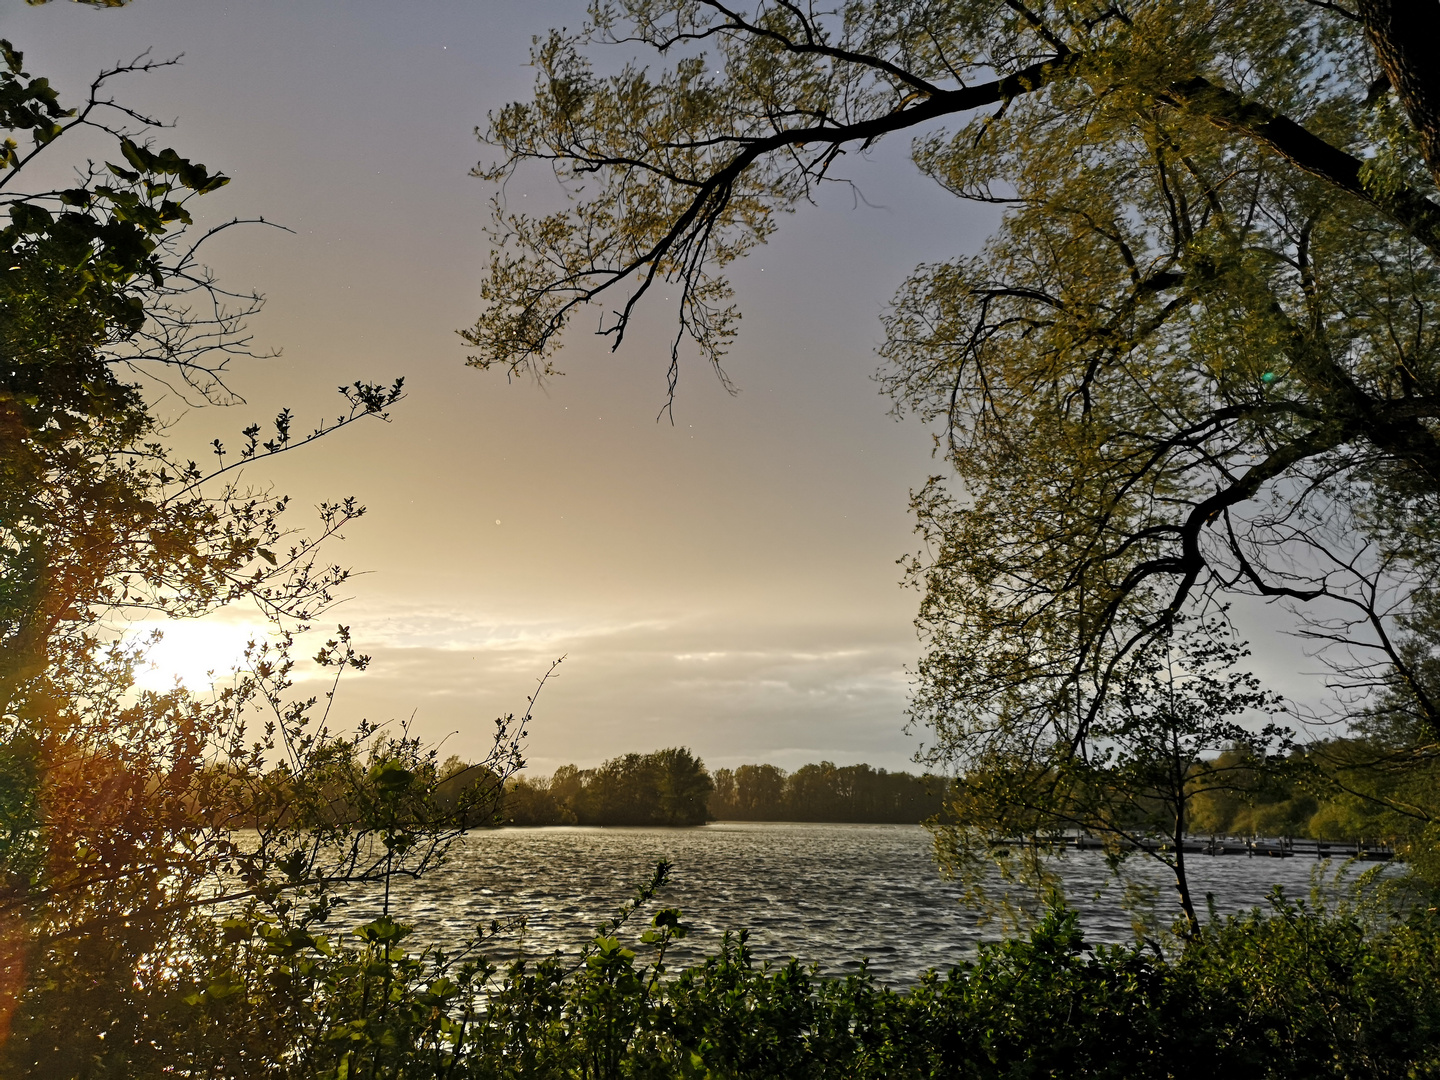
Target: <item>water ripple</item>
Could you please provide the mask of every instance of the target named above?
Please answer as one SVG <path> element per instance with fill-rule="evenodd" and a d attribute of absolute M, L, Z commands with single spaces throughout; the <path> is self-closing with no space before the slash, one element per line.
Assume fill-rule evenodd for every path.
<path fill-rule="evenodd" d="M 979 926 L 974 912 L 960 908 L 958 887 L 938 877 L 927 831 L 917 826 L 766 823 L 719 823 L 696 829 L 616 828 L 515 828 L 473 833 L 456 843 L 447 866 L 397 890 L 396 916 L 416 924 L 420 940 L 439 943 L 463 939 L 477 924 L 524 915 L 528 923 L 522 939 L 496 944 L 492 958 L 577 951 L 593 927 L 630 896 L 661 857 L 674 863 L 671 883 L 658 902 L 681 909 L 694 931 L 671 955 L 677 963 L 691 963 L 716 949 L 725 930 L 750 929 L 752 949 L 762 960 L 797 956 L 835 975 L 855 970 L 865 957 L 876 976 L 889 983 L 911 983 L 927 968 L 945 969 L 972 956 L 978 943 L 1001 936 L 999 925 Z M 1316 860 L 1225 857 L 1191 859 L 1191 875 L 1197 898 L 1211 891 L 1222 915 L 1258 906 L 1276 883 L 1292 896 L 1308 895 Z M 1132 937 L 1131 922 L 1097 852 L 1074 852 L 1057 864 L 1091 941 L 1124 941 Z M 1165 877 L 1143 868 L 1140 876 L 1161 888 L 1160 911 L 1166 910 Z M 366 898 L 355 896 L 348 918 L 366 917 Z"/>

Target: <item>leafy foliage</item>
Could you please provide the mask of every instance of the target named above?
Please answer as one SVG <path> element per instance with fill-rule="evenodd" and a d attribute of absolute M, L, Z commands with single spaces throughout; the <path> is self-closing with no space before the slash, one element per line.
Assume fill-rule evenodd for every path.
<path fill-rule="evenodd" d="M 803 766 L 790 774 L 772 765 L 742 765 L 734 770 L 722 769 L 715 773 L 716 789 L 711 799 L 711 812 L 718 818 L 734 820 L 919 823 L 941 814 L 948 783 L 945 778 L 876 769 L 868 765 L 839 766 L 827 761 Z"/>
<path fill-rule="evenodd" d="M 637 40 L 682 55 L 671 71 L 594 77 L 577 36 L 554 35 L 537 45 L 537 98 L 494 117 L 495 180 L 527 162 L 549 162 L 579 197 L 549 219 L 502 213 L 474 362 L 541 373 L 576 306 L 632 287 L 609 331 L 621 337 L 638 299 L 658 278 L 680 282 L 680 325 L 717 364 L 736 316 L 719 273 L 830 173 L 843 148 L 990 104 L 997 113 L 917 145 L 916 162 L 960 196 L 1004 201 L 1007 221 L 984 257 L 921 269 L 897 302 L 887 354 L 899 403 L 946 424 L 943 447 L 966 498 L 933 484 L 917 502 L 935 557 L 916 563 L 930 647 L 916 712 L 944 735 L 941 757 L 971 765 L 967 799 L 985 776 L 1040 778 L 1064 796 L 1029 807 L 1007 793 L 1000 811 L 1085 814 L 1124 830 L 1182 817 L 1196 776 L 1212 795 L 1206 745 L 1254 739 L 1243 776 L 1280 732 L 1239 735 L 1225 724 L 1269 700 L 1242 675 L 1218 673 L 1224 646 L 1169 675 L 1158 651 L 1186 614 L 1233 588 L 1320 604 L 1311 632 L 1378 655 L 1343 669 L 1367 697 L 1364 753 L 1409 752 L 1434 735 L 1424 583 L 1433 555 L 1435 349 L 1423 314 L 1433 303 L 1440 146 L 1403 20 L 1384 5 L 1060 4 L 850 4 L 834 16 L 785 2 L 738 13 L 718 3 L 596 4 L 589 35 Z M 108 624 L 138 610 L 192 616 L 250 598 L 286 627 L 320 616 L 345 571 L 318 563 L 313 540 L 283 544 L 285 502 L 240 486 L 240 467 L 388 409 L 402 388 L 356 384 L 339 419 L 300 439 L 287 412 L 202 469 L 163 447 L 143 380 L 167 377 L 205 400 L 225 401 L 224 360 L 247 349 L 239 323 L 183 238 L 189 204 L 225 179 L 144 137 L 149 122 L 97 93 L 67 109 L 7 43 L 0 81 L 5 268 L 0 284 L 0 860 L 0 1069 L 8 1076 L 822 1076 L 1386 1076 L 1437 1074 L 1437 932 L 1429 912 L 1369 923 L 1351 911 L 1327 916 L 1277 898 L 1274 914 L 1196 925 L 1176 958 L 1138 948 L 1087 950 L 1072 916 L 1055 910 L 1034 930 L 908 992 L 752 961 L 742 935 L 696 970 L 670 973 L 665 951 L 687 928 L 670 908 L 629 948 L 627 920 L 663 886 L 666 868 L 595 935 L 578 967 L 552 957 L 499 970 L 482 959 L 484 939 L 416 950 L 389 906 L 388 882 L 435 866 L 453 832 L 482 819 L 518 758 L 525 719 L 500 722 L 493 756 L 460 781 L 402 727 L 335 735 L 325 722 L 331 695 L 298 695 L 288 639 L 253 649 L 244 671 L 210 698 L 132 692 L 135 656 Z M 710 786 L 698 759 L 678 750 L 619 758 L 573 784 L 584 812 L 703 820 Z M 19 193 L 15 179 L 76 126 L 109 134 L 117 156 L 63 191 Z M 344 934 L 336 885 L 384 889 L 384 914 Z M 1399 814 L 1416 773 L 1345 790 Z M 340 632 L 316 659 L 336 671 L 365 664 Z M 361 512 L 344 501 L 322 509 L 321 539 Z M 697 49 L 716 43 L 720 79 Z"/>
<path fill-rule="evenodd" d="M 941 812 L 945 785 L 944 778 L 885 772 L 866 765 L 839 767 L 829 762 L 807 765 L 788 775 L 773 765 L 746 765 L 709 774 L 701 762 L 682 748 L 614 757 L 594 770 L 564 766 L 549 778 L 517 775 L 506 784 L 501 815 L 506 822 L 523 825 L 585 824 L 604 825 L 698 825 L 712 819 L 771 821 L 822 821 L 919 823 Z"/>
<path fill-rule="evenodd" d="M 1025 880 L 1053 889 L 1059 882 L 1042 864 L 1047 843 L 1076 832 L 1102 839 L 1113 870 L 1137 852 L 1159 861 L 1172 873 L 1179 906 L 1192 931 L 1199 929 L 1198 910 L 1187 879 L 1184 841 L 1197 829 L 1196 804 L 1226 798 L 1246 802 L 1279 785 L 1289 763 L 1283 755 L 1292 747 L 1290 731 L 1265 719 L 1280 707 L 1279 699 L 1261 689 L 1257 680 L 1234 669 L 1245 650 L 1225 636 L 1223 624 L 1213 621 L 1188 627 L 1178 619 L 1176 631 L 1139 652 L 1118 672 L 1104 711 L 1091 722 L 1090 741 L 1082 751 L 1063 743 L 1049 747 L 1048 756 L 994 740 L 975 757 L 964 761 L 943 821 L 934 825 L 942 868 L 961 879 L 971 900 L 987 904 L 986 880 L 990 862 L 998 862 L 1007 883 Z"/>
<path fill-rule="evenodd" d="M 184 1011 L 178 990 L 210 964 L 226 933 L 216 914 L 241 906 L 257 918 L 283 922 L 292 911 L 324 911 L 337 882 L 387 883 L 395 874 L 419 874 L 443 857 L 445 841 L 470 820 L 493 812 L 495 788 L 461 794 L 441 792 L 432 753 L 406 732 L 364 724 L 353 734 L 335 734 L 326 723 L 336 685 L 321 695 L 300 692 L 291 636 L 326 611 L 348 571 L 320 561 L 318 545 L 364 512 L 352 499 L 321 505 L 319 533 L 301 538 L 285 520 L 289 500 L 245 483 L 242 469 L 369 417 L 384 419 L 403 385 L 345 387 L 343 414 L 304 436 L 284 410 L 267 433 L 252 423 L 230 449 L 217 438 L 210 466 L 174 457 L 153 404 L 156 386 L 169 386 L 207 403 L 234 403 L 223 381 L 231 358 L 250 354 L 242 321 L 261 301 L 220 290 L 196 253 L 223 226 L 187 240 L 191 201 L 224 187 L 226 178 L 148 139 L 156 124 L 108 96 L 112 79 L 165 66 L 145 59 L 100 74 L 81 105 L 69 109 L 9 43 L 0 43 L 0 119 L 8 135 L 0 156 L 0 200 L 9 221 L 0 234 L 0 638 L 0 1071 L 12 1076 L 127 1075 L 155 1068 Z M 126 641 L 123 627 L 136 616 L 197 617 L 237 601 L 252 601 L 272 620 L 279 636 L 251 646 L 242 670 L 208 694 L 138 692 L 132 676 L 147 643 Z M 84 166 L 63 190 L 21 190 L 35 163 L 78 129 L 106 137 L 116 160 Z M 525 719 L 500 721 L 488 766 L 498 778 L 517 768 Z M 366 666 L 343 627 L 313 659 L 333 674 Z"/>
<path fill-rule="evenodd" d="M 1376 925 L 1353 911 L 1323 914 L 1276 896 L 1273 910 L 1209 923 L 1175 959 L 1142 947 L 1089 947 L 1070 912 L 1052 910 L 1026 938 L 984 947 L 976 959 L 907 989 L 884 988 L 865 972 L 836 981 L 798 963 L 756 964 L 742 932 L 697 967 L 673 973 L 664 962 L 667 946 L 687 933 L 680 911 L 662 908 L 630 945 L 626 922 L 663 884 L 668 867 L 662 862 L 653 881 L 595 935 L 577 964 L 550 957 L 498 969 L 480 956 L 431 948 L 410 951 L 406 928 L 386 918 L 357 928 L 348 944 L 313 918 L 302 926 L 238 918 L 227 923 L 230 964 L 207 974 L 183 1000 L 190 1024 L 167 1060 L 189 1074 L 279 1077 L 617 1077 L 856 1078 L 959 1077 L 986 1080 L 1026 1077 L 1196 1078 L 1231 1075 L 1279 1078 L 1425 1076 L 1440 1068 L 1440 1011 L 1428 989 L 1440 964 L 1440 938 L 1430 917 Z"/>
<path fill-rule="evenodd" d="M 517 777 L 505 788 L 503 819 L 516 824 L 566 824 L 692 826 L 711 820 L 707 805 L 714 784 L 702 761 L 685 748 L 669 748 L 646 754 L 632 753 L 609 759 L 594 769 L 578 770 L 573 765 L 560 768 L 548 781 Z"/>
<path fill-rule="evenodd" d="M 887 319 L 881 377 L 898 410 L 937 425 L 945 469 L 913 497 L 925 548 L 906 563 L 923 596 L 918 623 L 925 644 L 912 707 L 916 723 L 935 732 L 926 764 L 1017 779 L 991 807 L 1026 789 L 1014 812 L 1053 817 L 1074 808 L 1079 776 L 1122 749 L 1115 741 L 1118 699 L 1182 621 L 1224 620 L 1235 595 L 1282 602 L 1332 666 L 1338 720 L 1358 725 L 1378 709 L 1408 716 L 1404 750 L 1371 756 L 1373 783 L 1358 776 L 1364 754 L 1339 763 L 1329 783 L 1426 833 L 1434 811 L 1416 794 L 1440 733 L 1433 589 L 1440 532 L 1440 351 L 1431 314 L 1440 300 L 1440 67 L 1420 44 L 1440 34 L 1435 4 L 1230 3 L 1226 0 L 863 2 L 832 7 L 773 1 L 596 0 L 585 28 L 536 40 L 536 93 L 493 114 L 484 135 L 498 155 L 477 173 L 498 182 L 536 165 L 551 168 L 569 197 L 560 211 L 538 218 L 495 207 L 496 249 L 472 340 L 475 364 L 548 374 L 565 326 L 586 304 L 608 304 L 600 329 L 618 342 L 657 280 L 679 295 L 677 347 L 686 335 L 717 365 L 737 318 L 722 274 L 841 168 L 843 154 L 910 130 L 914 165 L 959 199 L 997 206 L 1002 221 L 981 252 L 919 267 L 899 289 Z M 602 77 L 592 58 L 604 44 L 638 57 Z M 1169 720 L 1156 712 L 1146 739 L 1163 740 Z M 983 832 L 996 818 L 988 809 L 970 823 Z"/>

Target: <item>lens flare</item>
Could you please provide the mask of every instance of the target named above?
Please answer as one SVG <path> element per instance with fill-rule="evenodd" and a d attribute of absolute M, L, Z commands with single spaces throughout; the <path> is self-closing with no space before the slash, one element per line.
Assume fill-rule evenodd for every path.
<path fill-rule="evenodd" d="M 155 630 L 163 636 L 144 651 L 143 661 L 137 666 L 135 684 L 138 689 L 165 692 L 174 688 L 177 682 L 192 691 L 202 691 L 227 677 L 241 662 L 248 644 L 265 640 L 267 628 L 259 624 L 224 622 L 187 622 L 177 621 L 137 624 L 125 635 L 131 641 L 142 642 Z"/>

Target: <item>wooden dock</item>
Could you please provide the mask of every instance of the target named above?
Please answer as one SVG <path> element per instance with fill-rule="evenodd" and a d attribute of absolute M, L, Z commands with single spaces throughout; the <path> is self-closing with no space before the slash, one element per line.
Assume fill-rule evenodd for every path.
<path fill-rule="evenodd" d="M 1205 837 L 1189 836 L 1183 840 L 1183 851 L 1187 854 L 1214 856 L 1222 855 L 1273 858 L 1357 859 L 1363 861 L 1388 861 L 1395 856 L 1394 848 L 1384 844 L 1368 842 L 1346 842 L 1288 838 Z M 1106 841 L 1098 837 L 1081 834 L 1022 842 L 1031 842 L 1081 850 L 1102 850 L 1107 846 Z M 1154 838 L 1138 838 L 1129 841 L 1130 845 L 1149 851 L 1165 851 L 1174 849 L 1173 840 Z"/>

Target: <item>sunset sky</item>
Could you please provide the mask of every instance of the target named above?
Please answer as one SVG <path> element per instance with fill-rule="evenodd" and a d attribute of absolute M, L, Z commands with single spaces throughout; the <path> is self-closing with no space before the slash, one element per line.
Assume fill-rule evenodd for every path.
<path fill-rule="evenodd" d="M 873 380 L 882 308 L 914 264 L 976 249 L 994 219 L 936 189 L 908 164 L 904 140 L 848 160 L 843 174 L 854 182 L 782 222 L 779 238 L 734 273 L 745 322 L 726 369 L 741 391 L 732 398 L 698 359 L 683 368 L 673 424 L 656 420 L 663 404 L 671 312 L 658 293 L 639 332 L 614 356 L 592 336 L 593 315 L 577 322 L 559 362 L 567 374 L 543 387 L 469 369 L 456 331 L 476 318 L 490 187 L 466 173 L 488 154 L 473 135 L 489 111 L 530 91 L 529 37 L 583 21 L 583 2 L 304 0 L 139 0 L 118 11 L 0 0 L 4 34 L 73 101 L 98 69 L 151 48 L 156 57 L 184 53 L 183 65 L 117 86 L 124 99 L 179 123 L 162 141 L 235 179 L 202 203 L 210 221 L 262 215 L 291 229 L 230 232 L 210 256 L 225 285 L 265 293 L 269 303 L 253 324 L 257 346 L 284 356 L 237 366 L 232 384 L 247 402 L 228 410 L 161 406 L 195 446 L 292 406 L 303 425 L 335 410 L 337 384 L 405 376 L 409 393 L 389 424 L 365 424 L 254 472 L 253 480 L 294 494 L 301 505 L 354 493 L 371 511 L 332 554 L 363 572 L 333 619 L 347 622 L 375 665 L 342 689 L 346 719 L 414 716 L 416 729 L 463 756 L 479 754 L 495 714 L 519 710 L 553 658 L 568 658 L 539 702 L 529 750 L 534 769 L 685 743 L 714 767 L 766 760 L 789 768 L 824 758 L 904 769 L 919 740 L 902 733 L 917 595 L 900 588 L 896 559 L 915 549 L 907 494 L 937 468 L 923 427 L 891 418 Z M 237 612 L 207 628 L 172 628 L 153 679 L 205 669 L 204 657 L 237 651 L 254 617 Z M 554 186 L 538 179 L 508 188 L 509 201 L 555 199 Z"/>

